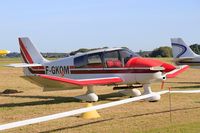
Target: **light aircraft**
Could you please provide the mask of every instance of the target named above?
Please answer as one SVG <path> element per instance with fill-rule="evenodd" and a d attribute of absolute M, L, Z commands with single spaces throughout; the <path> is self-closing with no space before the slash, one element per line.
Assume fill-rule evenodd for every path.
<path fill-rule="evenodd" d="M 10 51 L 6 50 L 0 50 L 0 55 L 2 56 L 6 55 L 10 53 Z"/>
<path fill-rule="evenodd" d="M 162 82 L 168 78 L 172 78 L 176 76 L 187 69 L 189 67 L 186 65 L 176 67 L 172 65 L 162 62 L 158 60 L 139 57 L 131 51 L 123 48 L 119 48 L 103 49 L 82 54 L 79 54 L 61 59 L 53 61 L 49 61 L 43 58 L 42 56 L 36 49 L 28 38 L 19 38 L 20 49 L 21 53 L 24 63 L 20 64 L 13 64 L 7 65 L 13 67 L 24 67 L 25 78 L 37 84 L 44 86 L 44 90 L 49 90 L 78 89 L 87 86 L 88 90 L 86 94 L 78 97 L 80 99 L 87 101 L 98 101 L 98 96 L 94 93 L 93 86 L 96 85 L 114 85 L 115 87 L 125 89 L 123 94 L 128 94 L 135 97 L 112 102 L 98 105 L 90 107 L 78 109 L 41 117 L 24 120 L 16 122 L 12 122 L 7 124 L 0 125 L 0 131 L 8 129 L 51 120 L 75 115 L 87 112 L 101 109 L 115 106 L 127 103 L 139 101 L 141 100 L 156 101 L 160 99 L 160 95 L 168 93 L 200 93 L 200 90 L 186 90 L 188 91 L 165 90 L 157 92 L 152 92 L 150 86 L 151 83 L 158 81 Z M 140 92 L 133 89 L 135 87 L 134 84 L 142 84 L 144 90 L 144 94 L 140 96 Z"/>
<path fill-rule="evenodd" d="M 171 42 L 173 55 L 174 61 L 177 65 L 189 65 L 190 67 L 200 69 L 200 55 L 198 55 L 192 51 L 192 49 L 187 45 L 186 44 L 181 38 L 171 38 Z"/>
<path fill-rule="evenodd" d="M 98 85 L 111 85 L 115 86 L 115 89 L 124 89 L 120 93 L 131 96 L 137 96 L 142 95 L 140 91 L 136 89 L 134 85 L 141 84 L 144 89 L 144 94 L 149 94 L 153 93 L 150 86 L 151 82 L 161 82 L 169 78 L 174 77 L 188 68 L 189 67 L 185 65 L 181 66 L 174 66 L 170 64 L 162 62 L 163 61 L 148 58 L 144 58 L 140 57 L 130 50 L 125 48 L 109 48 L 97 50 L 60 59 L 52 61 L 45 59 L 38 51 L 32 43 L 27 37 L 22 37 L 24 38 L 19 38 L 19 42 L 21 55 L 24 63 L 17 64 L 13 64 L 7 65 L 13 67 L 23 67 L 24 74 L 23 78 L 28 80 L 36 84 L 44 87 L 44 91 L 50 91 L 70 89 L 80 89 L 84 87 L 82 86 L 87 86 L 87 91 L 85 95 L 76 96 L 76 98 L 86 101 L 93 102 L 98 101 L 98 97 L 94 91 L 93 86 Z M 160 99 L 160 95 L 155 95 L 147 100 L 151 101 L 157 101 Z"/>

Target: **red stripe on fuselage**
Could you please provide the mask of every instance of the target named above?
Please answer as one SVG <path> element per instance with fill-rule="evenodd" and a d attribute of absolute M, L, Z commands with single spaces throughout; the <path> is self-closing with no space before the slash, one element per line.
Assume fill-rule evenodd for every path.
<path fill-rule="evenodd" d="M 37 67 L 28 67 L 28 70 L 33 74 L 45 74 L 44 66 L 41 66 Z M 20 48 L 21 54 L 21 55 L 25 63 L 29 64 L 22 51 L 21 50 Z"/>
<path fill-rule="evenodd" d="M 75 70 L 70 70 L 70 73 L 73 74 L 108 74 L 123 73 L 154 73 L 157 71 L 153 71 L 148 69 L 127 69 L 125 68 L 121 70 L 114 70 L 115 68 L 107 70 L 106 69 L 102 70 L 78 70 L 74 69 L 74 68 L 74 66 L 70 66 L 70 69 L 73 69 Z M 45 70 L 44 66 L 39 66 L 41 67 L 28 67 L 29 71 L 34 74 L 45 74 Z M 24 55 L 23 51 L 21 51 L 22 55 L 23 60 L 24 58 L 25 63 L 29 63 L 28 62 L 25 56 Z"/>
<path fill-rule="evenodd" d="M 72 75 L 73 74 L 105 74 L 109 73 L 107 74 L 114 73 L 112 74 L 117 73 L 154 73 L 158 71 L 154 71 L 146 69 L 130 69 L 118 70 L 114 70 L 108 69 L 110 70 L 72 70 L 70 71 Z"/>
<path fill-rule="evenodd" d="M 28 66 L 29 71 L 33 74 L 45 74 L 45 71 L 43 70 L 33 70 L 29 67 Z"/>
<path fill-rule="evenodd" d="M 154 73 L 158 71 L 153 71 L 149 69 L 129 69 L 131 68 L 127 69 L 125 68 L 121 70 L 114 70 L 115 68 L 107 70 L 106 69 L 102 70 L 104 69 L 100 70 L 82 70 L 78 69 L 80 70 L 76 69 L 78 70 L 74 69 L 74 67 L 72 66 L 69 67 L 72 69 L 72 68 L 75 70 L 71 70 L 70 71 L 71 74 L 109 74 L 124 73 L 142 73 L 140 74 L 147 73 Z M 29 71 L 34 74 L 44 74 L 45 72 L 44 68 L 43 70 L 34 69 L 30 67 L 29 66 Z M 26 59 L 22 53 L 22 58 L 24 59 L 25 63 L 28 63 Z M 43 66 L 42 66 L 43 68 L 45 67 Z"/>

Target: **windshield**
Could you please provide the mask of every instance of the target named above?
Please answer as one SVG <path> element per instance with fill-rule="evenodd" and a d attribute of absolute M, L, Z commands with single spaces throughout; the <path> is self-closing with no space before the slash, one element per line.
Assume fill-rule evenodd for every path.
<path fill-rule="evenodd" d="M 120 52 L 121 60 L 122 60 L 124 64 L 126 64 L 130 58 L 135 57 L 139 57 L 139 55 L 128 49 L 122 49 L 124 50 L 120 50 Z"/>

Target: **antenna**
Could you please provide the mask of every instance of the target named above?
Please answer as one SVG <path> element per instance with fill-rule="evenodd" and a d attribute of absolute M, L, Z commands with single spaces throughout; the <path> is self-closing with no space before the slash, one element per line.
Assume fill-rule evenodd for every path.
<path fill-rule="evenodd" d="M 172 123 L 172 112 L 171 99 L 171 87 L 167 88 L 169 89 L 169 106 L 170 118 L 170 123 Z"/>

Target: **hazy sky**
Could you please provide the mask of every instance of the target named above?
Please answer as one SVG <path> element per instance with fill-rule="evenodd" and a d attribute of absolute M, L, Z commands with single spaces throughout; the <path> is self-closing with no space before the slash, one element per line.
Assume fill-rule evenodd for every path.
<path fill-rule="evenodd" d="M 182 37 L 187 43 L 200 43 L 200 0 L 5 0 L 0 2 L 0 49 L 7 49 L 11 51 L 19 51 L 17 38 L 23 36 L 30 37 L 32 41 L 41 52 L 67 52 L 81 48 L 91 48 L 107 46 L 110 47 L 119 47 L 124 46 L 128 47 L 134 51 L 145 50 L 151 50 L 162 45 L 166 45 L 170 46 L 170 37 Z"/>

